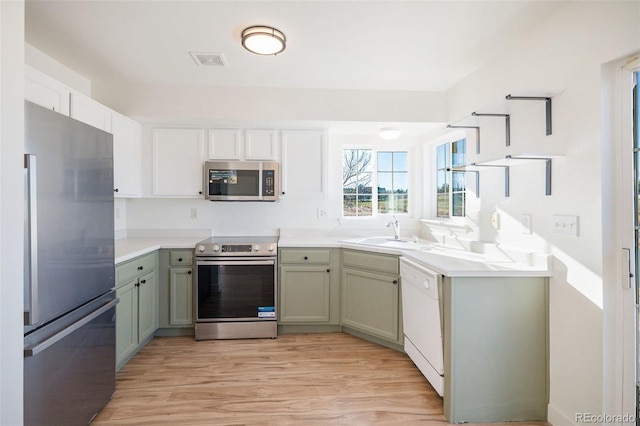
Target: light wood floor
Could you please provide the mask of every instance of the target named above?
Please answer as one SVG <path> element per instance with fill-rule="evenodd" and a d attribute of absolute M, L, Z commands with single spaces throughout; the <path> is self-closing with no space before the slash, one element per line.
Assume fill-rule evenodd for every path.
<path fill-rule="evenodd" d="M 118 373 L 116 393 L 92 424 L 97 425 L 156 425 L 160 424 L 187 425 L 447 425 L 443 415 L 442 401 L 406 355 L 343 333 L 320 333 L 316 334 L 286 334 L 274 339 L 196 341 L 191 337 L 171 337 L 155 338 L 146 346 Z"/>

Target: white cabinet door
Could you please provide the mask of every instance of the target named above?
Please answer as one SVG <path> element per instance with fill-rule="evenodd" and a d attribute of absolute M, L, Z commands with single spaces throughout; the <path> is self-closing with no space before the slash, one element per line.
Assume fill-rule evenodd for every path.
<path fill-rule="evenodd" d="M 86 96 L 79 93 L 71 93 L 70 116 L 75 119 L 107 132 L 111 132 L 111 116 L 112 110 L 96 101 Z"/>
<path fill-rule="evenodd" d="M 71 89 L 58 81 L 34 69 L 27 66 L 25 69 L 25 99 L 42 106 L 68 116 L 70 112 L 70 99 Z"/>
<path fill-rule="evenodd" d="M 327 139 L 326 132 L 322 130 L 285 130 L 282 134 L 282 188 L 283 196 L 287 198 L 323 198 L 327 196 L 327 176 L 328 172 L 327 159 Z"/>
<path fill-rule="evenodd" d="M 141 173 L 140 169 L 141 161 L 141 128 L 140 124 L 116 112 L 112 112 L 111 122 L 113 138 L 114 188 L 116 197 L 141 197 Z"/>
<path fill-rule="evenodd" d="M 211 129 L 209 132 L 209 150 L 208 154 L 209 159 L 232 160 L 241 160 L 242 152 L 241 148 L 240 129 Z"/>
<path fill-rule="evenodd" d="M 154 129 L 152 153 L 153 163 L 153 195 L 157 196 L 180 197 L 201 197 L 203 185 L 203 164 L 205 160 L 204 147 L 204 129 Z"/>
<path fill-rule="evenodd" d="M 277 145 L 276 130 L 264 130 L 248 129 L 245 133 L 245 160 L 277 160 Z"/>

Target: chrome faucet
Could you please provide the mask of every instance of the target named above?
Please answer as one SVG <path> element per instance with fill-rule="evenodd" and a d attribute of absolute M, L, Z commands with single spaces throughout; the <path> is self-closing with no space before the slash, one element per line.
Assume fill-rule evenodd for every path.
<path fill-rule="evenodd" d="M 394 233 L 394 237 L 397 241 L 400 237 L 400 228 L 399 223 L 395 215 L 393 217 L 394 220 L 386 222 L 386 227 L 393 227 Z"/>

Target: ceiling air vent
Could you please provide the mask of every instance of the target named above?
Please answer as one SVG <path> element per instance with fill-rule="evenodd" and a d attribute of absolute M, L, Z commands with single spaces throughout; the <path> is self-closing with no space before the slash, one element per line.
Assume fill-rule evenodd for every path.
<path fill-rule="evenodd" d="M 225 59 L 222 53 L 212 52 L 189 52 L 189 53 L 196 63 L 197 65 L 210 66 L 226 66 L 227 64 Z"/>

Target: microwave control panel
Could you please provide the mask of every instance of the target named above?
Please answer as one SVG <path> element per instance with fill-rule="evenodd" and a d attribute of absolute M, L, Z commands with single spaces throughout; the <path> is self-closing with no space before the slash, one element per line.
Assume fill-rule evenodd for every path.
<path fill-rule="evenodd" d="M 262 195 L 265 196 L 275 196 L 275 181 L 276 183 L 275 174 L 275 170 L 263 170 Z"/>

